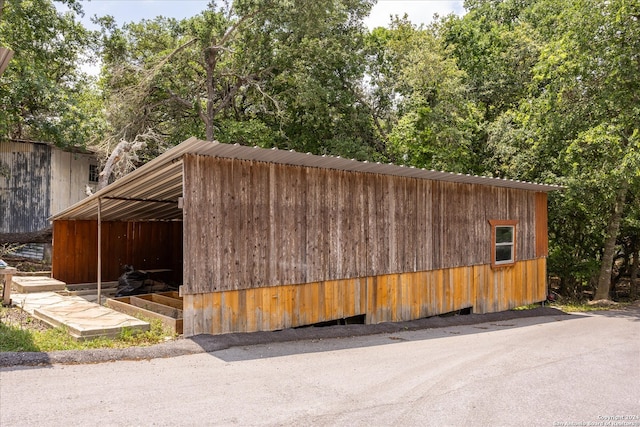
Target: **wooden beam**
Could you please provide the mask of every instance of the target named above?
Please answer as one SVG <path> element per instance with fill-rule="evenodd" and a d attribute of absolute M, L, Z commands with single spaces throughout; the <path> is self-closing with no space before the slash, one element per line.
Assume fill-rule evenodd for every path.
<path fill-rule="evenodd" d="M 11 290 L 13 275 L 16 273 L 17 269 L 13 267 L 6 267 L 0 270 L 0 277 L 4 276 L 4 283 L 2 299 L 2 304 L 7 306 L 11 305 Z"/>
<path fill-rule="evenodd" d="M 136 307 L 139 307 L 165 316 L 170 317 L 175 319 L 182 318 L 182 310 L 178 309 L 162 304 L 150 301 L 141 297 L 131 296 L 130 299 L 130 304 Z"/>
<path fill-rule="evenodd" d="M 178 205 L 178 200 L 174 201 L 168 200 L 150 199 L 132 198 L 125 197 L 111 196 L 105 196 L 101 198 L 112 200 L 130 201 L 137 202 L 161 203 L 174 204 Z"/>
<path fill-rule="evenodd" d="M 52 243 L 52 226 L 44 229 L 31 232 L 17 233 L 0 233 L 0 244 L 11 243 L 21 244 L 34 243 Z"/>
<path fill-rule="evenodd" d="M 159 319 L 163 325 L 179 334 L 183 334 L 183 318 L 176 319 L 141 307 L 135 306 L 129 303 L 131 297 L 123 297 L 121 298 L 107 299 L 106 304 L 105 305 L 123 313 L 149 319 Z"/>
<path fill-rule="evenodd" d="M 151 301 L 157 303 L 172 307 L 183 311 L 183 300 L 157 294 L 150 294 Z"/>
<path fill-rule="evenodd" d="M 14 53 L 11 49 L 3 47 L 0 47 L 0 75 L 3 75 L 2 74 L 7 67 L 14 54 Z M 0 5 L 0 17 L 1 15 L 3 6 L 1 5 L 5 2 L 3 1 Z"/>

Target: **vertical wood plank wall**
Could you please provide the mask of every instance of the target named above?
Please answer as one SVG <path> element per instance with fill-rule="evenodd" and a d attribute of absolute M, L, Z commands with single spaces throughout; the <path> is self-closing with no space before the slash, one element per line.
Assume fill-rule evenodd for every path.
<path fill-rule="evenodd" d="M 182 283 L 182 221 L 152 221 L 148 222 L 102 222 L 102 281 L 115 281 L 122 273 L 122 265 L 129 264 L 138 269 L 171 269 L 173 272 L 162 278 L 177 283 Z M 65 221 L 54 221 L 53 230 L 52 274 L 54 278 L 70 284 L 95 282 L 97 277 L 97 221 Z"/>
<path fill-rule="evenodd" d="M 493 269 L 488 265 L 481 265 L 330 281 L 184 295 L 184 335 L 213 334 L 276 330 L 365 314 L 367 324 L 412 320 L 472 307 L 474 313 L 497 312 L 544 300 L 546 293 L 546 258 L 519 261 L 512 267 Z"/>
<path fill-rule="evenodd" d="M 368 173 L 305 167 L 263 162 L 192 155 L 184 155 L 184 294 L 192 294 L 348 279 L 398 273 L 425 271 L 491 263 L 489 219 L 517 220 L 517 260 L 536 259 L 536 193 L 510 188 L 428 180 Z"/>

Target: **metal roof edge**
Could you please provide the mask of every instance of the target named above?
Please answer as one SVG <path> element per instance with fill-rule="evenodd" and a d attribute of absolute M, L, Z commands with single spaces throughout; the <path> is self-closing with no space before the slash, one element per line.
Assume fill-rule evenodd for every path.
<path fill-rule="evenodd" d="M 50 221 L 70 215 L 75 210 L 97 202 L 99 198 L 108 196 L 112 193 L 117 192 L 118 188 L 164 167 L 168 164 L 182 159 L 183 155 L 190 154 L 242 160 L 258 161 L 299 166 L 398 176 L 420 179 L 511 188 L 531 191 L 546 192 L 561 190 L 565 187 L 556 185 L 535 183 L 517 180 L 438 171 L 386 163 L 375 163 L 342 158 L 338 156 L 316 155 L 309 153 L 301 153 L 291 150 L 268 149 L 257 147 L 244 146 L 237 144 L 225 144 L 215 141 L 206 141 L 192 137 L 166 151 L 161 155 L 88 197 L 49 217 Z"/>
<path fill-rule="evenodd" d="M 29 144 L 45 146 L 65 152 L 76 154 L 95 155 L 96 151 L 87 147 L 77 146 L 72 146 L 62 147 L 58 146 L 52 142 L 31 140 L 15 138 L 1 138 L 0 142 L 7 142 L 21 144 Z"/>
<path fill-rule="evenodd" d="M 230 158 L 261 161 L 292 165 L 352 171 L 367 172 L 434 180 L 524 189 L 535 191 L 546 192 L 562 190 L 566 187 L 553 184 L 544 184 L 512 179 L 492 177 L 424 169 L 412 166 L 398 165 L 390 163 L 374 163 L 352 159 L 341 158 L 340 156 L 318 155 L 297 152 L 293 150 L 281 150 L 277 148 L 267 149 L 254 146 L 243 146 L 239 144 L 214 143 L 221 149 L 215 151 L 222 151 L 213 153 L 210 149 L 214 147 L 210 141 L 196 140 L 189 145 L 195 151 L 188 151 L 193 154 L 208 155 L 224 158 Z M 324 165 L 304 160 L 307 158 L 321 159 L 331 159 L 333 163 Z M 278 156 L 259 155 L 260 152 L 282 153 Z"/>
<path fill-rule="evenodd" d="M 106 196 L 120 185 L 128 183 L 134 180 L 140 176 L 179 158 L 191 149 L 194 142 L 200 141 L 194 137 L 190 138 L 166 151 L 159 156 L 121 178 L 109 184 L 92 195 L 87 197 L 57 213 L 49 217 L 48 220 L 52 221 L 59 217 L 61 217 L 72 211 L 78 207 L 95 200 L 97 202 L 98 198 Z"/>

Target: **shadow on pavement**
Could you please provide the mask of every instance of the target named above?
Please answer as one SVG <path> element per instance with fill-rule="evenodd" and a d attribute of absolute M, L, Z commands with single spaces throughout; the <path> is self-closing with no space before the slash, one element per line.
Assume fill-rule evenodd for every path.
<path fill-rule="evenodd" d="M 368 325 L 347 325 L 320 327 L 307 327 L 270 332 L 239 333 L 220 335 L 200 335 L 189 338 L 206 352 L 227 362 L 318 352 L 331 351 L 370 346 L 391 344 L 404 341 L 430 339 L 456 335 L 480 334 L 486 332 L 581 318 L 580 314 L 569 315 L 557 309 L 548 307 L 540 307 L 532 310 L 508 311 L 497 313 L 464 315 L 441 317 L 433 317 L 403 322 Z M 287 342 L 304 342 L 304 345 L 291 346 L 286 349 L 280 348 L 276 351 L 266 348 L 259 351 L 243 351 L 221 352 L 232 347 L 264 346 Z M 433 330 L 433 334 L 427 337 L 411 338 L 402 332 Z M 354 338 L 369 336 L 366 345 L 362 340 L 345 338 Z M 459 328 L 459 326 L 474 326 L 471 328 Z M 370 339 L 378 334 L 378 339 Z M 527 320 L 515 322 L 520 319 Z"/>
<path fill-rule="evenodd" d="M 512 328 L 580 318 L 581 314 L 568 315 L 560 310 L 549 307 L 539 307 L 531 310 L 507 311 L 498 313 L 461 315 L 444 317 L 433 317 L 404 322 L 369 325 L 360 324 L 322 327 L 306 327 L 269 332 L 237 333 L 218 335 L 200 335 L 188 338 L 175 340 L 147 347 L 135 347 L 120 349 L 105 349 L 44 352 L 8 352 L 0 353 L 0 367 L 5 370 L 20 369 L 25 366 L 47 367 L 56 364 L 77 364 L 100 363 L 126 360 L 130 361 L 155 359 L 203 353 L 216 353 L 211 356 L 227 361 L 235 361 L 283 355 L 283 348 L 278 352 L 265 352 L 266 356 L 255 352 L 219 352 L 234 347 L 242 347 L 290 342 L 301 342 L 300 346 L 291 346 L 286 350 L 292 354 L 297 354 L 353 348 L 365 346 L 362 340 L 354 339 L 358 337 L 380 335 L 378 340 L 368 340 L 368 345 L 382 345 L 407 340 L 406 334 L 399 336 L 393 335 L 403 332 L 433 329 L 437 331 L 430 337 L 418 339 L 428 339 L 459 334 L 485 333 L 491 330 Z M 629 316 L 637 320 L 638 314 L 614 312 L 615 316 Z M 456 328 L 454 327 L 476 325 L 472 328 Z M 529 319 L 525 321 L 515 322 L 516 319 Z"/>

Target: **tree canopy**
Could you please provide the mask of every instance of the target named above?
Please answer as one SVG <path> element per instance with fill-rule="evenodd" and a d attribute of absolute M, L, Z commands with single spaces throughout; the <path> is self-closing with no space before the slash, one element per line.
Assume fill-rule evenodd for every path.
<path fill-rule="evenodd" d="M 0 138 L 47 140 L 59 145 L 90 145 L 104 152 L 109 177 L 124 153 L 138 151 L 121 169 L 121 174 L 191 136 L 224 142 L 282 148 L 451 171 L 566 185 L 566 190 L 550 195 L 550 274 L 559 277 L 565 294 L 593 291 L 597 298 L 609 298 L 612 278 L 623 268 L 637 271 L 640 248 L 640 85 L 637 75 L 640 64 L 640 4 L 623 0 L 466 0 L 466 15 L 438 17 L 429 25 L 416 25 L 400 15 L 391 19 L 388 26 L 368 30 L 363 23 L 375 0 L 240 0 L 212 3 L 198 15 L 180 20 L 162 17 L 119 25 L 111 16 L 94 17 L 102 30 L 90 32 L 79 23 L 80 1 L 59 0 L 68 10 L 62 13 L 51 0 L 15 0 L 4 3 L 0 17 L 0 45 L 13 49 L 16 55 L 0 80 Z M 102 69 L 96 80 L 81 71 L 80 63 L 98 58 Z"/>
<path fill-rule="evenodd" d="M 60 12 L 50 0 L 13 0 L 3 2 L 0 18 L 0 45 L 14 50 L 13 59 L 0 80 L 0 101 L 2 108 L 0 119 L 0 136 L 4 138 L 39 140 L 47 141 L 62 145 L 84 145 L 102 125 L 98 113 L 101 105 L 99 96 L 91 89 L 90 79 L 78 69 L 92 48 L 93 36 L 76 18 L 81 11 L 80 4 L 77 0 L 66 0 L 61 2 L 70 8 L 68 12 Z"/>

